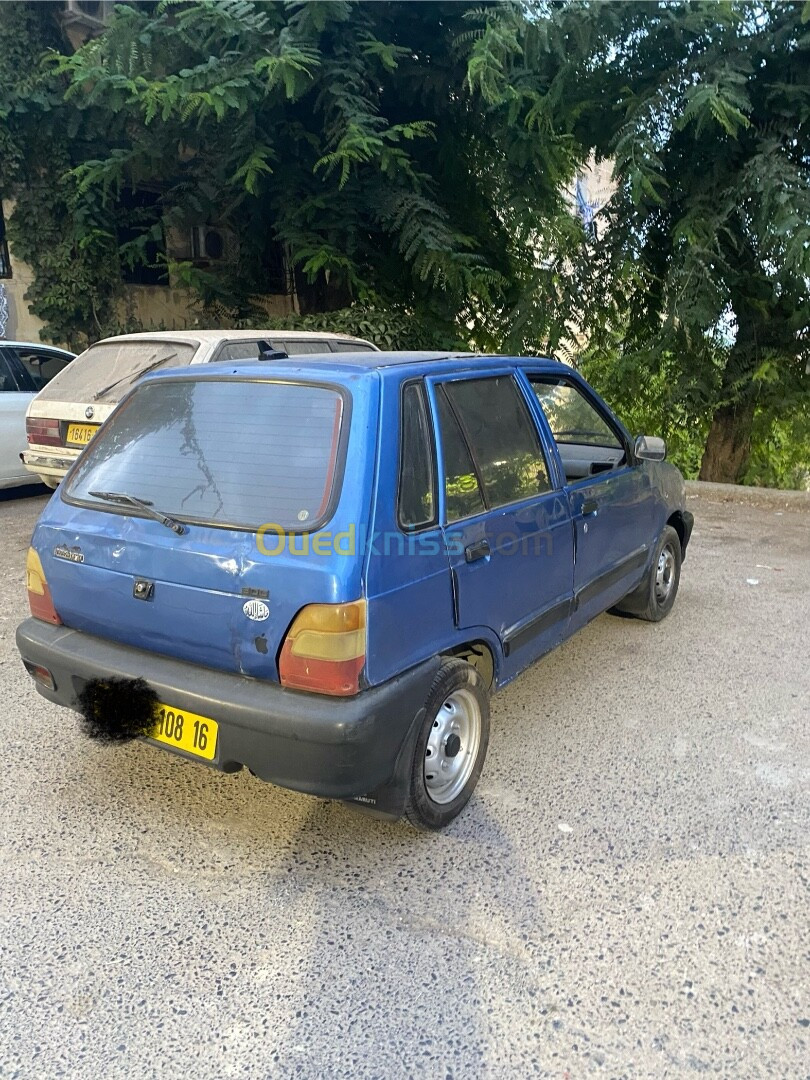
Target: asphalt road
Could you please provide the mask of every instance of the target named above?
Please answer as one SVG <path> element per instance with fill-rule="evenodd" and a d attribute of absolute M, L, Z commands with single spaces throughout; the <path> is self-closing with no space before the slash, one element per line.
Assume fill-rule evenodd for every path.
<path fill-rule="evenodd" d="M 481 783 L 467 811 L 443 835 L 427 835 L 263 784 L 246 774 L 225 777 L 142 744 L 109 750 L 83 740 L 73 717 L 39 699 L 19 664 L 13 642 L 14 625 L 26 614 L 22 566 L 41 498 L 0 501 L 0 736 L 4 771 L 0 791 L 0 1077 L 248 1077 L 665 1077 L 707 1073 L 736 1078 L 810 1076 L 810 724 L 810 513 L 799 504 L 725 502 L 717 492 L 689 500 L 698 519 L 676 609 L 659 627 L 605 615 L 494 698 L 492 742 Z"/>

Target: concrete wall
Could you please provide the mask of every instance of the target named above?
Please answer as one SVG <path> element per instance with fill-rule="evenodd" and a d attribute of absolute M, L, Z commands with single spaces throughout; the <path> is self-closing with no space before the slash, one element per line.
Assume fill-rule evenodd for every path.
<path fill-rule="evenodd" d="M 199 304 L 194 294 L 185 289 L 157 286 L 129 285 L 124 287 L 124 295 L 119 306 L 121 322 L 136 320 L 142 324 L 144 329 L 174 329 L 205 328 Z M 294 297 L 281 295 L 268 295 L 251 298 L 256 307 L 274 316 L 294 313 Z M 228 313 L 224 308 L 216 322 L 228 325 Z"/>

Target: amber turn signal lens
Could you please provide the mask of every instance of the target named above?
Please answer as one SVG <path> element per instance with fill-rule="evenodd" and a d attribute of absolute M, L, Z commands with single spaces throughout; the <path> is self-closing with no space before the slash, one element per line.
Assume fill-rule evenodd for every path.
<path fill-rule="evenodd" d="M 26 579 L 30 609 L 33 617 L 49 622 L 56 625 L 61 625 L 61 620 L 53 605 L 50 592 L 39 555 L 34 548 L 29 547 L 26 563 Z"/>

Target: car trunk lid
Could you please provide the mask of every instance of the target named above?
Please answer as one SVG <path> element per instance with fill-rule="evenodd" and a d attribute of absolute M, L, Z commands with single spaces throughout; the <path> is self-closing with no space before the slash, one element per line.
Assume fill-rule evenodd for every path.
<path fill-rule="evenodd" d="M 204 665 L 277 680 L 277 656 L 296 613 L 308 603 L 340 603 L 360 597 L 362 558 L 328 557 L 336 542 L 342 555 L 355 540 L 354 523 L 362 513 L 357 500 L 373 463 L 363 458 L 358 480 L 341 501 L 341 469 L 348 434 L 349 396 L 337 388 L 266 379 L 250 380 L 225 376 L 217 378 L 162 378 L 142 384 L 90 445 L 63 493 L 57 494 L 34 535 L 56 609 L 66 625 L 110 639 Z M 182 535 L 123 502 L 101 497 L 110 492 L 129 493 L 184 524 Z M 330 524 L 326 547 L 315 543 Z"/>
<path fill-rule="evenodd" d="M 298 610 L 307 603 L 329 601 L 348 587 L 339 577 L 323 573 L 323 559 L 318 563 L 286 550 L 268 559 L 259 549 L 255 533 L 196 528 L 179 537 L 153 520 L 115 515 L 115 536 L 105 513 L 83 510 L 69 528 L 40 525 L 35 538 L 55 606 L 65 625 L 123 643 L 208 666 L 258 677 L 277 679 L 277 655 L 289 626 Z"/>

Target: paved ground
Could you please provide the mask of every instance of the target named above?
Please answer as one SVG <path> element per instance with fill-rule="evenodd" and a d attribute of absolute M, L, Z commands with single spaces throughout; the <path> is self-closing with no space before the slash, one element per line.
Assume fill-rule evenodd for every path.
<path fill-rule="evenodd" d="M 810 515 L 797 503 L 735 504 L 709 493 L 690 502 L 698 520 L 676 610 L 660 627 L 604 616 L 494 699 L 494 734 L 482 782 L 468 810 L 444 835 L 422 835 L 240 776 L 224 777 L 139 744 L 112 751 L 82 741 L 72 716 L 42 702 L 23 674 L 13 647 L 14 625 L 25 613 L 21 566 L 41 498 L 0 502 L 0 695 L 2 875 L 0 898 L 0 1075 L 39 1078 L 254 1077 L 658 1077 L 712 1073 L 733 1078 L 810 1075 L 809 731 Z"/>

